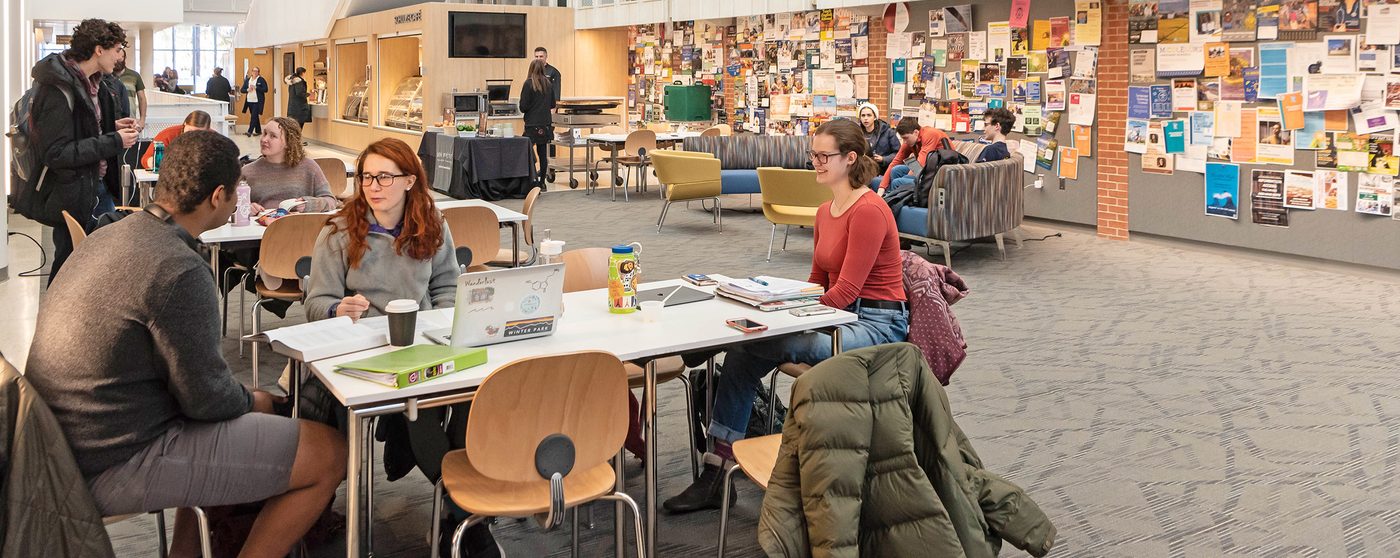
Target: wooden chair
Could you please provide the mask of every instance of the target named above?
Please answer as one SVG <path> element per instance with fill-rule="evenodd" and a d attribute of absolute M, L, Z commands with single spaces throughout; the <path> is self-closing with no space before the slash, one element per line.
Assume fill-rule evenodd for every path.
<path fill-rule="evenodd" d="M 491 517 L 522 517 L 547 513 L 542 522 L 549 530 L 561 524 L 568 509 L 584 504 L 602 499 L 625 503 L 633 515 L 639 557 L 645 554 L 641 515 L 635 501 L 617 487 L 617 472 L 608 461 L 621 450 L 628 424 L 627 379 L 621 362 L 614 355 L 596 350 L 522 359 L 509 363 L 490 375 L 476 391 L 467 425 L 465 449 L 450 452 L 443 458 L 441 479 L 436 483 L 431 517 L 438 518 L 444 489 L 453 502 L 471 515 L 455 529 L 452 539 L 452 557 L 458 558 L 465 529 Z M 432 521 L 432 556 L 439 556 L 439 522 Z"/>
<path fill-rule="evenodd" d="M 732 136 L 732 127 L 728 124 L 718 124 L 713 127 L 719 129 L 722 136 Z"/>
<path fill-rule="evenodd" d="M 755 438 L 746 438 L 733 442 L 732 449 L 736 463 L 725 471 L 718 541 L 717 558 L 724 558 L 728 517 L 731 503 L 730 497 L 733 481 L 733 473 L 737 470 L 741 470 L 759 487 L 766 490 L 781 446 L 781 433 Z"/>
<path fill-rule="evenodd" d="M 722 130 L 716 126 L 717 127 L 711 127 L 701 132 L 700 137 L 718 137 L 723 135 Z"/>
<path fill-rule="evenodd" d="M 342 160 L 335 158 L 316 158 L 315 161 L 330 184 L 333 195 L 343 201 L 351 198 L 357 194 L 357 181 L 351 180 Z"/>
<path fill-rule="evenodd" d="M 568 293 L 572 292 L 607 288 L 608 282 L 609 260 L 612 252 L 608 248 L 592 247 L 565 251 L 561 256 L 565 269 L 564 292 Z M 673 381 L 680 381 L 687 392 L 685 399 L 687 422 L 691 432 L 696 431 L 695 416 L 691 407 L 691 397 L 693 389 L 682 358 L 678 355 L 656 359 L 657 386 Z M 639 389 L 645 387 L 645 371 L 642 366 L 631 362 L 624 362 L 624 367 L 627 373 L 629 389 Z M 691 465 L 694 478 L 698 478 L 699 470 L 698 456 L 692 447 Z M 639 279 L 638 286 L 642 285 Z"/>
<path fill-rule="evenodd" d="M 267 300 L 278 300 L 293 302 L 302 301 L 305 295 L 302 289 L 301 277 L 297 272 L 297 262 L 303 258 L 311 258 L 316 240 L 331 215 L 319 213 L 297 213 L 280 218 L 269 225 L 261 241 L 259 262 L 253 273 L 262 273 L 282 280 L 276 288 L 268 287 L 261 276 L 256 280 L 255 288 L 258 299 L 251 307 L 253 334 L 261 333 L 260 309 Z M 253 387 L 259 388 L 259 343 L 252 343 Z M 240 308 L 244 291 L 240 288 Z"/>
<path fill-rule="evenodd" d="M 772 224 L 767 260 L 771 262 L 771 255 L 777 225 L 786 225 L 783 249 L 785 251 L 788 232 L 793 225 L 813 227 L 815 223 L 816 212 L 822 204 L 833 199 L 830 189 L 817 183 L 815 171 L 786 169 L 771 167 L 757 168 L 759 180 L 763 214 Z"/>
<path fill-rule="evenodd" d="M 493 211 L 484 207 L 454 207 L 442 211 L 456 247 L 466 246 L 471 249 L 473 256 L 471 263 L 459 262 L 459 265 L 467 265 L 468 272 L 487 271 L 486 263 L 500 252 L 500 230 L 499 221 Z"/>
<path fill-rule="evenodd" d="M 529 265 L 534 261 L 537 252 L 534 241 L 532 220 L 534 207 L 541 192 L 541 188 L 535 187 L 530 190 L 525 199 L 521 213 L 527 217 L 521 225 L 523 230 L 522 234 L 525 245 L 518 255 L 518 260 L 521 265 Z M 500 248 L 489 265 L 500 267 L 512 265 L 512 254 L 510 248 Z"/>
<path fill-rule="evenodd" d="M 209 525 L 204 511 L 198 507 L 191 507 L 198 519 L 202 556 L 209 558 L 213 557 Z M 165 556 L 167 548 L 165 523 L 163 510 L 157 510 L 149 513 L 154 514 L 157 527 L 158 549 L 160 556 Z M 0 353 L 0 377 L 4 377 L 6 382 L 13 378 L 18 382 L 27 383 L 23 375 Z M 113 524 L 139 516 L 144 514 L 127 514 L 122 515 L 102 517 L 104 526 Z M 36 404 L 44 406 L 46 411 L 51 412 L 42 400 L 36 400 Z M 64 212 L 66 218 L 68 213 Z"/>
<path fill-rule="evenodd" d="M 650 166 L 650 154 L 657 149 L 656 132 L 649 130 L 637 130 L 630 133 L 625 142 L 623 153 L 616 157 L 619 166 L 624 167 L 627 173 L 623 184 L 625 201 L 629 201 L 628 192 L 632 171 L 636 171 L 640 185 L 639 192 L 645 191 L 646 181 L 645 169 Z"/>
<path fill-rule="evenodd" d="M 80 243 L 85 240 L 87 233 L 83 226 L 68 212 L 65 209 L 62 213 L 71 241 L 72 250 L 76 251 Z"/>

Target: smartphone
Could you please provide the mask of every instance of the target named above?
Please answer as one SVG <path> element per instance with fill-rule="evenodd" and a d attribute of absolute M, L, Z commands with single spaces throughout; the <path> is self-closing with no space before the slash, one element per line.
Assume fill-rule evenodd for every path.
<path fill-rule="evenodd" d="M 761 332 L 767 330 L 767 326 L 746 318 L 737 318 L 735 319 L 726 320 L 726 325 L 745 333 L 750 333 Z"/>
<path fill-rule="evenodd" d="M 814 316 L 834 313 L 835 309 L 821 304 L 798 308 L 790 310 L 790 314 L 800 317 Z"/>
<path fill-rule="evenodd" d="M 711 279 L 708 275 L 702 274 L 690 274 L 683 277 L 684 280 L 697 286 L 708 286 L 718 284 L 715 280 Z"/>

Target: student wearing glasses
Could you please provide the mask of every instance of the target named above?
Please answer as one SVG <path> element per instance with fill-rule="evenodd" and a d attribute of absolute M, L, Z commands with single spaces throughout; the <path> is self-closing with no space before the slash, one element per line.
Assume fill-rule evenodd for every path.
<path fill-rule="evenodd" d="M 809 281 L 822 285 L 827 290 L 820 300 L 821 304 L 855 313 L 859 320 L 840 326 L 843 350 L 903 341 L 907 338 L 908 316 L 902 280 L 902 263 L 895 220 L 887 204 L 869 186 L 878 169 L 859 124 L 840 118 L 821 125 L 813 136 L 810 157 L 819 183 L 831 189 L 834 198 L 818 208 L 814 229 L 815 248 Z M 733 460 L 731 443 L 744 437 L 757 388 L 764 377 L 784 362 L 816 364 L 832 356 L 832 336 L 826 333 L 810 332 L 804 334 L 748 343 L 727 350 L 713 403 L 713 419 L 708 429 L 716 450 L 704 456 L 705 468 L 697 482 L 663 504 L 673 514 L 720 507 L 724 462 Z"/>

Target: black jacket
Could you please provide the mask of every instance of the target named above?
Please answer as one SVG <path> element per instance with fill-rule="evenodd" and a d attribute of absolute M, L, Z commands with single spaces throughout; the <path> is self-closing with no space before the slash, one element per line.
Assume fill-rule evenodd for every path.
<path fill-rule="evenodd" d="M 304 124 L 312 120 L 312 112 L 308 100 L 307 82 L 301 78 L 294 78 L 289 85 L 287 112 L 288 117 L 292 118 L 300 123 Z"/>
<path fill-rule="evenodd" d="M 551 65 L 546 64 L 545 75 L 551 82 L 553 90 L 554 99 L 557 103 L 562 97 L 562 76 L 558 69 Z"/>
<path fill-rule="evenodd" d="M 523 114 L 524 126 L 548 127 L 552 126 L 552 117 L 551 112 L 557 100 L 552 90 L 540 91 L 534 88 L 528 78 L 522 87 L 520 98 L 519 108 Z"/>
<path fill-rule="evenodd" d="M 268 89 L 267 80 L 260 76 L 255 79 L 246 79 L 240 90 L 241 93 L 248 94 L 250 86 L 256 91 L 258 99 L 257 103 L 250 103 L 245 96 L 243 112 L 248 112 L 248 104 L 261 104 L 266 102 Z"/>
<path fill-rule="evenodd" d="M 872 154 L 878 154 L 887 160 L 897 154 L 901 146 L 899 137 L 886 121 L 877 118 L 875 121 L 875 132 L 866 136 Z"/>
<path fill-rule="evenodd" d="M 115 125 L 121 107 L 117 92 L 110 89 L 110 80 L 101 80 L 97 100 L 102 114 L 100 124 L 94 116 L 96 109 L 85 85 L 69 70 L 59 54 L 51 54 L 38 62 L 30 74 L 36 84 L 42 88 L 36 95 L 32 112 L 34 141 L 43 164 L 49 167 L 39 195 L 43 201 L 42 220 L 62 223 L 61 211 L 66 210 L 86 226 L 97 203 L 98 188 L 106 187 L 110 193 L 117 194 L 120 190 L 119 156 L 122 150 L 122 142 Z M 66 88 L 74 99 L 71 110 L 64 96 L 57 88 Z M 104 177 L 98 178 L 99 162 L 107 160 L 107 171 Z"/>
<path fill-rule="evenodd" d="M 231 102 L 230 95 L 233 90 L 231 83 L 223 76 L 213 76 L 206 82 L 206 94 L 209 99 L 226 102 Z"/>

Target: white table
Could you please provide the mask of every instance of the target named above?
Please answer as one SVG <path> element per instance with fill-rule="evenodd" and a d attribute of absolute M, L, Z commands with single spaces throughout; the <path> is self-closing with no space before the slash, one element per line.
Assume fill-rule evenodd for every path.
<path fill-rule="evenodd" d="M 154 186 L 158 179 L 158 174 L 149 170 L 142 168 L 138 168 L 133 171 L 136 186 L 139 192 L 138 205 L 143 207 L 154 199 L 153 190 Z M 129 192 L 122 191 L 122 202 L 125 203 L 130 197 Z"/>
<path fill-rule="evenodd" d="M 593 164 L 592 160 L 593 152 L 591 145 L 602 145 L 612 149 L 620 149 L 625 145 L 628 134 L 624 133 L 599 133 L 585 136 L 584 140 L 591 146 L 586 151 L 586 164 L 591 171 Z M 658 142 L 679 142 L 685 138 L 701 136 L 699 132 L 682 131 L 670 133 L 658 132 L 655 137 Z M 614 187 L 623 185 L 618 176 L 618 163 L 616 157 L 611 157 L 611 164 L 612 179 Z M 596 182 L 590 181 L 587 192 L 591 194 L 593 187 L 596 187 Z M 616 189 L 612 188 L 612 202 L 616 199 Z M 629 201 L 628 194 L 624 189 L 624 201 Z"/>
<path fill-rule="evenodd" d="M 723 298 L 664 308 L 658 317 L 646 317 L 644 313 L 612 314 L 606 308 L 606 289 L 564 294 L 565 313 L 561 316 L 555 335 L 488 346 L 487 363 L 428 383 L 398 390 L 333 372 L 336 364 L 392 351 L 387 346 L 309 363 L 310 372 L 322 381 L 347 412 L 349 449 L 347 482 L 347 557 L 361 557 L 361 529 L 365 528 L 361 497 L 372 498 L 372 484 L 367 489 L 361 485 L 373 476 L 361 459 L 370 418 L 401 412 L 415 418 L 418 409 L 444 406 L 471 400 L 474 390 L 485 378 L 508 363 L 523 358 L 585 350 L 603 350 L 614 354 L 624 361 L 648 359 L 778 337 L 856 321 L 856 315 L 842 311 L 819 316 L 797 317 L 785 311 L 767 313 Z M 649 556 L 656 556 L 657 499 L 656 372 L 654 359 L 647 364 L 643 416 L 644 437 L 647 441 L 645 529 Z M 418 343 L 430 343 L 420 333 L 452 323 L 451 309 L 420 312 Z M 725 326 L 726 319 L 748 318 L 768 326 L 765 332 L 746 334 Z M 680 285 L 680 279 L 647 283 L 647 288 Z M 840 353 L 840 329 L 833 329 L 833 351 Z M 293 366 L 294 385 L 300 385 L 301 366 Z M 616 466 L 618 487 L 625 486 L 621 466 Z M 362 322 L 373 326 L 387 319 L 379 316 Z M 616 516 L 626 521 L 620 503 Z M 616 546 L 620 556 L 626 546 L 619 541 Z M 625 531 L 618 528 L 615 537 L 621 538 Z"/>

